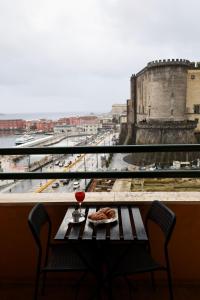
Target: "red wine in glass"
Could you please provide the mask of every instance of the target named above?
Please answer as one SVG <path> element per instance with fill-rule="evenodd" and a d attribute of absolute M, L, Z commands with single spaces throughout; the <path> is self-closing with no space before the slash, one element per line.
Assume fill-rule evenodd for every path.
<path fill-rule="evenodd" d="M 83 191 L 79 191 L 75 192 L 75 197 L 78 203 L 79 203 L 79 207 L 80 213 L 82 216 L 81 211 L 81 205 L 83 201 L 85 198 L 85 192 Z"/>

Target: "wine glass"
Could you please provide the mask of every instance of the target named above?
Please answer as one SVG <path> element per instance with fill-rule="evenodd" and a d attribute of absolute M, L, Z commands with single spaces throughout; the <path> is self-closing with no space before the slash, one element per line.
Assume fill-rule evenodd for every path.
<path fill-rule="evenodd" d="M 83 191 L 79 191 L 81 190 L 77 191 L 76 190 L 75 195 L 76 200 L 79 204 L 79 209 L 81 217 L 83 214 L 81 212 L 81 207 L 82 203 L 85 198 L 85 192 Z"/>

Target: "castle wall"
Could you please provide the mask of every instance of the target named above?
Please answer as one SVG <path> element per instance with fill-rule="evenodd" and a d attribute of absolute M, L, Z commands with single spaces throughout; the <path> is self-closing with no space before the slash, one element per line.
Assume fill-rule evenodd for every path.
<path fill-rule="evenodd" d="M 175 128 L 153 128 L 145 129 L 139 128 L 137 131 L 137 139 L 136 143 L 139 144 L 181 144 L 196 143 L 196 138 L 194 134 L 194 130 L 192 128 L 188 129 L 179 128 L 173 127 Z M 141 165 L 141 163 L 144 164 L 158 163 L 165 164 L 172 164 L 173 161 L 187 161 L 193 160 L 199 157 L 199 154 L 195 152 L 194 153 L 190 152 L 189 153 L 183 152 L 171 152 L 151 153 L 147 153 L 137 154 L 137 153 L 132 156 L 132 163 Z"/>
<path fill-rule="evenodd" d="M 196 141 L 195 135 L 193 129 L 187 129 L 177 128 L 172 128 L 138 128 L 137 131 L 137 135 L 136 144 L 180 144 L 195 143 Z"/>

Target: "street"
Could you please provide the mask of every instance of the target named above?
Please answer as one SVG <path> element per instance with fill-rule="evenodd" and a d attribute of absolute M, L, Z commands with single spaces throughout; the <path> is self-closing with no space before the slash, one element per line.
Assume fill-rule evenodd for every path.
<path fill-rule="evenodd" d="M 59 160 L 61 164 L 66 165 L 64 166 L 60 167 L 57 161 L 53 162 L 44 167 L 42 167 L 40 171 L 50 172 L 55 171 L 59 172 L 82 171 L 95 171 L 97 170 L 102 171 L 106 169 L 105 162 L 109 154 L 81 154 L 77 155 L 70 155 L 62 156 Z M 8 187 L 2 190 L 1 192 L 6 193 L 24 193 L 28 192 L 30 193 L 34 192 L 57 193 L 72 192 L 75 190 L 74 183 L 77 179 L 70 180 L 68 184 L 64 184 L 59 180 L 30 180 L 21 180 L 14 183 Z M 113 139 L 112 141 L 113 134 L 104 134 L 101 136 L 96 138 L 93 142 L 89 142 L 89 146 L 95 145 L 104 146 L 113 144 Z M 79 188 L 84 190 L 90 181 L 90 179 L 83 179 L 78 181 L 80 185 Z M 59 182 L 58 183 L 57 187 L 51 187 L 55 182 Z M 61 144 L 55 146 L 63 146 L 64 141 L 62 141 Z"/>

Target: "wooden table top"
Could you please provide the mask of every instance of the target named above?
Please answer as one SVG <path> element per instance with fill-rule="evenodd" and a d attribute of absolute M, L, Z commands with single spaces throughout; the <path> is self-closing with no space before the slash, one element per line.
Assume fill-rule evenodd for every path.
<path fill-rule="evenodd" d="M 142 241 L 146 241 L 148 240 L 143 221 L 140 212 L 139 208 L 132 205 L 124 206 L 126 205 L 120 205 L 116 206 L 110 206 L 116 210 L 117 221 L 107 224 L 102 224 L 96 226 L 89 222 L 87 218 L 88 214 L 96 211 L 100 208 L 99 206 L 95 207 L 95 206 L 87 208 L 82 208 L 82 211 L 85 215 L 85 221 L 77 224 L 74 224 L 69 221 L 72 219 L 72 212 L 74 211 L 74 207 L 70 207 L 68 208 L 59 228 L 55 236 L 55 240 L 61 240 L 59 241 L 68 240 L 97 240 L 101 241 L 105 240 L 118 241 L 131 241 L 135 240 Z"/>

